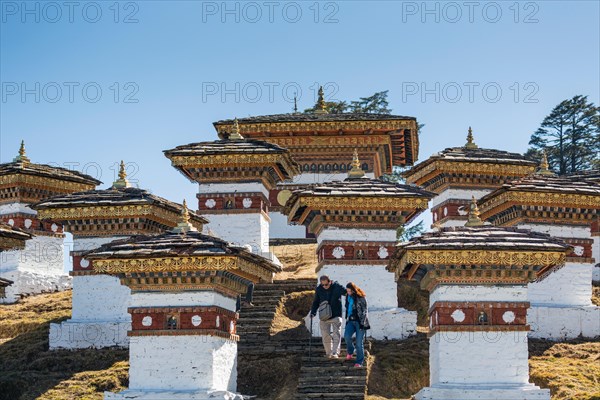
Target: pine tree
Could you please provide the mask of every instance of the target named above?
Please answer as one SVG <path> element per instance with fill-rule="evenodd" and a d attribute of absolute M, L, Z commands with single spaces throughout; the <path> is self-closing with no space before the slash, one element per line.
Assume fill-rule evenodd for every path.
<path fill-rule="evenodd" d="M 534 159 L 540 159 L 542 150 L 546 151 L 551 169 L 561 174 L 572 173 L 590 169 L 598 165 L 600 146 L 600 108 L 587 101 L 587 96 L 577 95 L 571 99 L 565 100 L 552 109 L 549 115 L 545 117 L 537 131 L 532 135 L 529 142 L 531 146 L 525 156 Z"/>

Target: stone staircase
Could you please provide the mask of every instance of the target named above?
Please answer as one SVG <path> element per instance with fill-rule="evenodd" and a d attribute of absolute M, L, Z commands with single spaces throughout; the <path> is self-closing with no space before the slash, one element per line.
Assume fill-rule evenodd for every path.
<path fill-rule="evenodd" d="M 354 368 L 354 361 L 345 361 L 345 346 L 342 342 L 342 353 L 339 359 L 326 359 L 320 338 L 313 338 L 310 358 L 308 354 L 308 343 L 306 343 L 306 351 L 303 355 L 299 381 L 295 399 L 320 399 L 343 400 L 364 400 L 366 395 L 367 373 L 367 359 L 362 368 Z"/>
<path fill-rule="evenodd" d="M 367 370 L 366 365 L 359 369 L 353 367 L 354 361 L 345 361 L 345 355 L 344 344 L 340 359 L 327 359 L 320 338 L 309 339 L 307 331 L 305 337 L 296 339 L 284 340 L 278 340 L 270 335 L 271 325 L 278 306 L 286 294 L 302 291 L 314 290 L 316 284 L 315 280 L 277 280 L 270 284 L 257 284 L 254 291 L 253 306 L 243 305 L 237 327 L 237 331 L 240 336 L 238 349 L 241 360 L 250 360 L 254 357 L 271 357 L 279 355 L 285 356 L 296 355 L 300 361 L 300 372 L 297 389 L 294 399 L 364 400 L 367 380 Z"/>

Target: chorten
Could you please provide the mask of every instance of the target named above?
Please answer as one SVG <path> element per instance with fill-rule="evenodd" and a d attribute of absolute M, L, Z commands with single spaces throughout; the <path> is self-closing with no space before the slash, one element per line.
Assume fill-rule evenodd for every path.
<path fill-rule="evenodd" d="M 269 227 L 270 223 L 269 210 L 270 204 L 269 193 L 280 182 L 288 180 L 298 173 L 298 166 L 292 159 L 289 151 L 277 145 L 258 140 L 246 139 L 242 136 L 238 122 L 235 120 L 225 139 L 213 141 L 188 144 L 164 151 L 166 157 L 170 159 L 173 166 L 193 182 L 199 183 L 198 202 L 199 212 L 209 216 L 210 222 L 208 228 L 220 237 L 238 245 L 250 245 L 255 253 L 273 257 L 269 252 Z"/>
<path fill-rule="evenodd" d="M 542 282 L 530 284 L 528 290 L 529 300 L 532 306 L 527 317 L 532 326 L 531 336 L 557 340 L 581 336 L 590 337 L 600 336 L 600 308 L 591 304 L 592 290 L 592 276 L 598 251 L 595 247 L 593 231 L 600 214 L 600 185 L 594 181 L 557 176 L 549 170 L 545 154 L 536 173 L 506 184 L 482 198 L 480 202 L 481 216 L 496 226 L 514 226 L 548 234 L 561 239 L 573 247 L 563 268 Z"/>
<path fill-rule="evenodd" d="M 15 283 L 6 290 L 6 296 L 0 302 L 14 302 L 21 296 L 44 292 L 68 289 L 72 283 L 64 271 L 64 259 L 63 255 L 64 237 L 61 226 L 53 222 L 39 219 L 36 211 L 31 208 L 31 204 L 52 196 L 92 189 L 101 182 L 87 175 L 72 170 L 43 164 L 33 163 L 26 154 L 25 144 L 22 140 L 18 154 L 12 162 L 0 164 L 0 222 L 34 235 L 33 239 L 27 240 L 24 248 L 4 252 L 0 264 L 0 276 Z"/>
<path fill-rule="evenodd" d="M 93 190 L 52 197 L 33 206 L 38 212 L 42 220 L 48 219 L 60 224 L 73 235 L 73 269 L 70 273 L 73 278 L 72 318 L 59 324 L 50 324 L 50 348 L 76 348 L 121 346 L 125 348 L 128 344 L 127 332 L 131 327 L 130 315 L 126 312 L 130 299 L 130 292 L 128 288 L 120 285 L 118 279 L 113 276 L 98 273 L 91 268 L 89 261 L 82 257 L 83 253 L 115 240 L 129 237 L 133 235 L 162 233 L 176 227 L 183 209 L 187 208 L 150 193 L 146 190 L 134 187 L 128 182 L 124 161 L 121 161 L 118 178 L 109 188 L 101 190 Z M 188 213 L 191 224 L 201 230 L 207 221 L 196 213 Z"/>
<path fill-rule="evenodd" d="M 445 227 L 435 232 L 427 233 L 406 243 L 399 244 L 388 269 L 395 273 L 396 279 L 416 281 L 423 290 L 429 291 L 429 349 L 430 385 L 415 394 L 415 400 L 445 400 L 449 399 L 478 400 L 518 399 L 523 400 L 550 400 L 550 391 L 529 383 L 527 334 L 529 330 L 527 283 L 551 278 L 564 263 L 570 248 L 567 244 L 548 235 L 512 228 L 501 228 L 483 224 L 472 206 L 467 227 Z"/>
<path fill-rule="evenodd" d="M 129 388 L 119 394 L 105 392 L 105 399 L 139 399 L 200 400 L 222 398 L 232 399 L 236 390 L 237 364 L 237 325 L 236 297 L 247 292 L 247 286 L 260 282 L 272 282 L 274 273 L 280 271 L 280 267 L 267 259 L 217 238 L 199 233 L 188 221 L 188 212 L 184 209 L 176 229 L 160 235 L 138 236 L 109 243 L 85 255 L 95 272 L 113 276 L 132 291 L 128 311 L 131 315 L 132 327 L 128 335 L 132 338 L 129 349 Z"/>
<path fill-rule="evenodd" d="M 304 225 L 317 239 L 318 275 L 327 275 L 345 284 L 350 281 L 358 283 L 367 293 L 371 326 L 370 334 L 377 339 L 390 338 L 403 338 L 416 332 L 416 313 L 398 307 L 397 286 L 392 275 L 385 269 L 396 243 L 398 228 L 408 223 L 427 208 L 428 202 L 434 194 L 414 186 L 397 184 L 367 177 L 361 167 L 358 155 L 355 151 L 347 180 L 312 185 L 304 189 L 295 191 L 287 202 L 285 211 L 290 222 Z"/>
<path fill-rule="evenodd" d="M 386 174 L 392 173 L 394 167 L 409 166 L 414 164 L 418 158 L 419 149 L 418 126 L 416 118 L 407 116 L 377 113 L 331 113 L 327 109 L 322 86 L 319 91 L 314 113 L 295 113 L 255 116 L 238 119 L 240 132 L 245 138 L 264 141 L 288 149 L 292 157 L 299 165 L 300 173 L 283 181 L 278 182 L 276 186 L 269 190 L 271 226 L 271 237 L 280 238 L 303 238 L 307 235 L 302 227 L 289 226 L 283 211 L 286 201 L 294 190 L 302 189 L 305 185 L 345 179 L 351 167 L 347 156 L 356 148 L 361 161 L 361 167 L 369 178 L 379 178 Z M 226 138 L 236 122 L 234 119 L 216 121 L 213 124 L 220 138 Z"/>
<path fill-rule="evenodd" d="M 461 147 L 448 148 L 436 154 L 416 165 L 404 174 L 407 183 L 416 184 L 438 194 L 432 201 L 431 211 L 433 216 L 433 221 L 436 226 L 461 226 L 465 224 L 469 210 L 469 204 L 472 197 L 479 199 L 505 183 L 528 175 L 534 172 L 536 168 L 536 162 L 526 159 L 523 155 L 499 150 L 480 148 L 475 142 L 473 131 L 469 126 L 466 144 Z"/>
<path fill-rule="evenodd" d="M 24 249 L 26 241 L 32 238 L 32 235 L 12 226 L 3 224 L 0 223 L 0 253 L 7 250 Z M 4 278 L 0 278 L 0 298 L 4 298 L 6 295 L 6 288 L 14 283 L 13 281 Z"/>

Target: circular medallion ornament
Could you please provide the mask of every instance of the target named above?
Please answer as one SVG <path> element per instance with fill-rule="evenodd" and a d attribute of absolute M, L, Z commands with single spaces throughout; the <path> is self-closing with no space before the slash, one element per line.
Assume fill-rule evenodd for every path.
<path fill-rule="evenodd" d="M 448 214 L 448 210 L 447 207 L 444 207 L 443 211 L 444 215 L 445 216 L 449 215 Z"/>
<path fill-rule="evenodd" d="M 389 253 L 386 247 L 382 246 L 380 246 L 377 254 L 380 259 L 384 259 L 388 257 L 389 255 Z"/>
<path fill-rule="evenodd" d="M 292 193 L 290 190 L 285 189 L 280 191 L 277 196 L 277 200 L 279 204 L 279 205 L 284 206 L 290 197 L 291 197 Z"/>
<path fill-rule="evenodd" d="M 196 327 L 200 326 L 200 325 L 202 322 L 202 318 L 198 315 L 194 315 L 193 317 L 192 315 L 191 321 L 192 325 Z"/>
<path fill-rule="evenodd" d="M 58 230 L 58 225 L 54 223 L 51 225 L 51 229 L 54 233 L 55 232 Z"/>
<path fill-rule="evenodd" d="M 210 209 L 214 208 L 216 204 L 216 201 L 213 199 L 207 199 L 205 203 L 205 206 Z"/>
<path fill-rule="evenodd" d="M 251 207 L 253 202 L 251 198 L 244 198 L 242 202 L 244 208 L 249 208 Z"/>
<path fill-rule="evenodd" d="M 152 325 L 153 320 L 151 316 L 145 316 L 142 320 L 142 325 L 146 327 L 148 327 Z"/>
<path fill-rule="evenodd" d="M 332 253 L 333 257 L 337 259 L 341 259 L 345 255 L 345 251 L 342 247 L 338 246 L 332 250 Z"/>
<path fill-rule="evenodd" d="M 30 228 L 32 225 L 32 220 L 30 219 L 25 219 L 24 224 L 24 225 L 26 228 Z"/>
<path fill-rule="evenodd" d="M 88 268 L 90 264 L 89 260 L 82 258 L 80 261 L 80 266 L 83 268 Z"/>
<path fill-rule="evenodd" d="M 454 311 L 453 312 L 451 315 L 452 318 L 455 323 L 457 322 L 459 323 L 464 321 L 465 319 L 465 314 L 462 310 L 458 309 Z"/>
<path fill-rule="evenodd" d="M 8 223 L 10 226 L 14 226 L 15 221 L 13 219 L 9 219 L 8 222 Z"/>
<path fill-rule="evenodd" d="M 229 325 L 230 334 L 234 334 L 235 332 L 235 325 L 233 321 L 230 321 L 230 327 Z"/>
<path fill-rule="evenodd" d="M 584 252 L 584 247 L 582 246 L 575 246 L 573 251 L 575 255 L 580 257 L 583 256 Z"/>
<path fill-rule="evenodd" d="M 217 316 L 216 319 L 216 328 L 219 328 L 220 326 L 220 316 Z"/>
<path fill-rule="evenodd" d="M 503 321 L 508 324 L 510 324 L 514 322 L 516 318 L 516 317 L 515 313 L 512 311 L 506 311 L 502 316 Z"/>

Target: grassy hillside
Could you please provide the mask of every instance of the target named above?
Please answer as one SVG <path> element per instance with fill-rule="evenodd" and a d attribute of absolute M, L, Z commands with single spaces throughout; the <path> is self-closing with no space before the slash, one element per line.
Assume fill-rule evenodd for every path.
<path fill-rule="evenodd" d="M 127 387 L 128 381 L 127 350 L 112 349 L 67 351 L 48 351 L 49 323 L 64 320 L 70 316 L 71 292 L 64 292 L 30 297 L 15 305 L 0 305 L 0 400 L 100 400 L 105 390 L 117 392 Z M 600 340 L 580 340 L 564 343 L 530 340 L 530 365 L 531 381 L 552 391 L 552 400 L 600 400 Z M 406 399 L 428 383 L 428 342 L 424 334 L 405 341 L 371 342 L 371 366 L 368 389 L 370 400 L 397 399 Z M 274 333 L 292 337 L 301 327 L 300 321 L 312 295 L 309 291 L 287 296 L 275 319 Z M 308 276 L 314 265 L 307 261 L 301 253 L 292 255 L 303 264 L 301 268 L 289 267 L 287 273 L 299 276 Z M 423 301 L 415 296 L 413 303 L 419 305 Z M 295 387 L 288 387 L 284 392 L 293 393 Z M 600 298 L 593 299 L 598 305 Z M 600 291 L 595 287 L 596 296 Z"/>
<path fill-rule="evenodd" d="M 70 316 L 71 300 L 71 292 L 62 293 L 46 294 L 30 297 L 15 305 L 0 305 L 0 400 L 31 400 L 35 399 L 54 400 L 100 400 L 104 391 L 120 391 L 128 385 L 128 350 L 112 350 L 48 351 L 49 323 L 64 320 Z"/>

